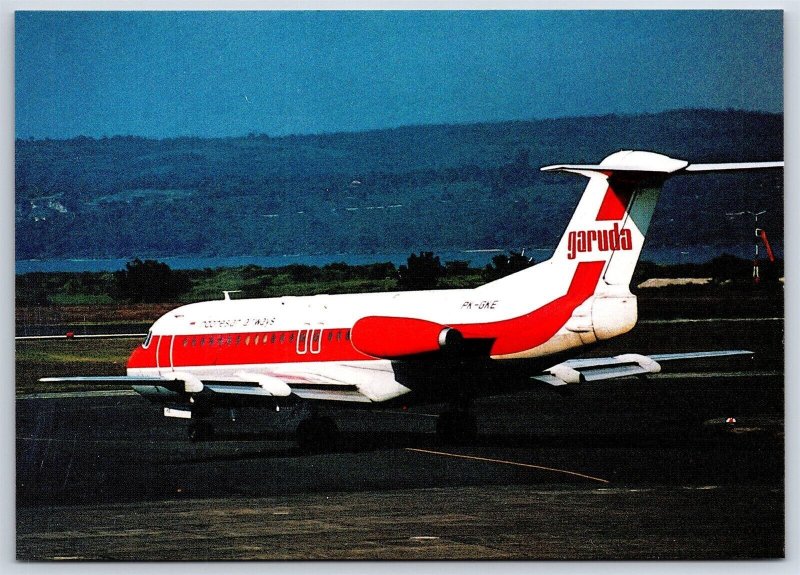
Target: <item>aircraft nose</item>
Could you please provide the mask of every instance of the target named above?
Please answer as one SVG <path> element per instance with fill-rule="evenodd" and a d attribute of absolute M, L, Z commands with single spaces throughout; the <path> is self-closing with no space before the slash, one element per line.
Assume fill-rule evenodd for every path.
<path fill-rule="evenodd" d="M 131 369 L 155 366 L 154 357 L 154 351 L 150 349 L 145 349 L 141 344 L 138 347 L 134 349 L 129 357 L 126 368 Z"/>

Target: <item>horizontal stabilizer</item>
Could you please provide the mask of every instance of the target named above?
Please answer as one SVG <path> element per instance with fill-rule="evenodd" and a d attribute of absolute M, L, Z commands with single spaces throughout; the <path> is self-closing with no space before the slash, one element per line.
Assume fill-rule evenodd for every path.
<path fill-rule="evenodd" d="M 578 172 L 599 172 L 608 175 L 615 172 L 655 173 L 664 174 L 671 174 L 685 168 L 689 162 L 650 152 L 640 151 L 620 151 L 609 156 L 599 164 L 562 164 L 543 167 L 539 169 L 546 172 L 555 171 Z"/>
<path fill-rule="evenodd" d="M 739 170 L 753 170 L 779 168 L 784 168 L 784 161 L 777 161 L 773 162 L 760 162 L 738 163 L 701 164 L 689 164 L 683 171 L 690 172 L 721 172 Z"/>
<path fill-rule="evenodd" d="M 648 173 L 670 175 L 682 173 L 704 173 L 784 168 L 784 161 L 699 164 L 690 164 L 689 162 L 649 152 L 637 151 L 622 151 L 611 155 L 599 164 L 561 164 L 542 167 L 540 171 L 549 172 L 561 171 L 583 174 L 587 172 L 594 172 L 609 176 L 615 173 L 644 174 Z"/>

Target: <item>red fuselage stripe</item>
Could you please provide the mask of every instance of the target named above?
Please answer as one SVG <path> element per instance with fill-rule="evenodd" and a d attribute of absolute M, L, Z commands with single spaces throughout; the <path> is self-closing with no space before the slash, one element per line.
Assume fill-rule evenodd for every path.
<path fill-rule="evenodd" d="M 164 369 L 192 366 L 215 366 L 307 362 L 355 361 L 376 359 L 357 351 L 350 342 L 350 328 L 328 328 L 321 330 L 206 334 L 198 335 L 153 336 L 147 348 L 139 347 L 132 353 L 127 368 L 150 368 L 158 366 Z M 592 295 L 605 265 L 605 261 L 579 262 L 566 294 L 523 316 L 491 323 L 452 325 L 468 338 L 494 339 L 491 355 L 510 354 L 527 350 L 545 343 L 565 324 L 576 308 Z M 394 334 L 388 332 L 385 336 L 391 338 Z"/>
<path fill-rule="evenodd" d="M 606 262 L 601 261 L 579 263 L 567 293 L 547 304 L 525 315 L 512 319 L 489 323 L 452 326 L 461 331 L 465 338 L 491 338 L 496 339 L 491 349 L 491 355 L 500 355 L 516 353 L 542 345 L 555 335 L 571 316 L 575 309 L 590 297 L 594 292 Z"/>

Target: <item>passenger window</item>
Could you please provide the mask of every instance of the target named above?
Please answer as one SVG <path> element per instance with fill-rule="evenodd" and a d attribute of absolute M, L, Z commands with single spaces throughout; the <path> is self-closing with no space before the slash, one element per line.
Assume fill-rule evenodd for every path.
<path fill-rule="evenodd" d="M 245 339 L 245 345 L 249 345 L 250 343 L 250 337 L 248 334 Z"/>
<path fill-rule="evenodd" d="M 273 343 L 273 345 L 276 341 L 276 335 L 273 333 L 271 337 L 271 343 Z"/>
<path fill-rule="evenodd" d="M 328 334 L 327 338 L 329 342 L 333 340 L 332 339 L 333 333 L 329 331 Z"/>
<path fill-rule="evenodd" d="M 201 337 L 200 342 L 200 346 L 204 346 L 205 344 L 205 337 Z"/>
<path fill-rule="evenodd" d="M 350 339 L 350 330 L 346 330 L 345 333 L 345 337 L 346 341 L 349 341 Z"/>
<path fill-rule="evenodd" d="M 237 335 L 236 340 L 236 344 L 237 346 L 240 345 L 241 341 L 241 335 Z"/>
<path fill-rule="evenodd" d="M 227 337 L 227 344 L 228 346 L 232 345 L 232 337 L 233 336 L 229 335 Z"/>
<path fill-rule="evenodd" d="M 341 330 L 338 330 L 337 333 L 337 341 L 341 341 L 342 337 L 342 334 Z"/>
<path fill-rule="evenodd" d="M 189 339 L 188 337 L 184 337 L 183 340 L 183 347 L 187 347 L 188 345 Z"/>
<path fill-rule="evenodd" d="M 258 345 L 259 344 L 260 336 L 261 335 L 257 335 L 254 340 L 254 345 Z"/>
<path fill-rule="evenodd" d="M 281 333 L 280 338 L 280 342 L 282 345 L 285 341 L 285 334 Z"/>
<path fill-rule="evenodd" d="M 296 334 L 292 333 L 289 338 L 289 343 L 294 342 L 295 335 Z"/>
<path fill-rule="evenodd" d="M 148 348 L 152 339 L 152 330 L 149 330 L 142 346 L 144 349 Z"/>
<path fill-rule="evenodd" d="M 192 347 L 196 347 L 197 342 L 197 338 L 196 337 L 192 337 L 191 344 Z"/>
<path fill-rule="evenodd" d="M 211 347 L 212 346 L 214 346 L 214 342 L 215 340 L 213 336 L 211 337 L 209 337 L 208 345 Z"/>

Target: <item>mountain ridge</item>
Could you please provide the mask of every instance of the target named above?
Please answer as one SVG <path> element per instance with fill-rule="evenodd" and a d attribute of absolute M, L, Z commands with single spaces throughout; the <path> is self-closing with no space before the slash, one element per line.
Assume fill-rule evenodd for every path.
<path fill-rule="evenodd" d="M 619 149 L 646 149 L 698 163 L 777 160 L 783 155 L 783 115 L 757 112 L 690 109 L 647 114 L 403 127 L 357 132 L 273 137 L 258 134 L 221 138 L 182 137 L 159 140 L 126 135 L 103 138 L 78 137 L 67 140 L 16 140 L 16 255 L 19 260 L 81 257 L 275 255 L 285 253 L 376 253 L 435 249 L 548 247 L 555 244 L 584 186 L 580 179 L 538 172 L 539 166 L 557 163 L 595 163 Z M 783 237 L 782 172 L 768 174 L 721 175 L 674 179 L 668 183 L 655 217 L 649 243 L 656 245 L 729 245 L 745 240 L 744 224 L 720 217 L 727 211 L 768 210 L 763 224 L 774 238 Z M 687 211 L 686 195 L 693 201 Z"/>

